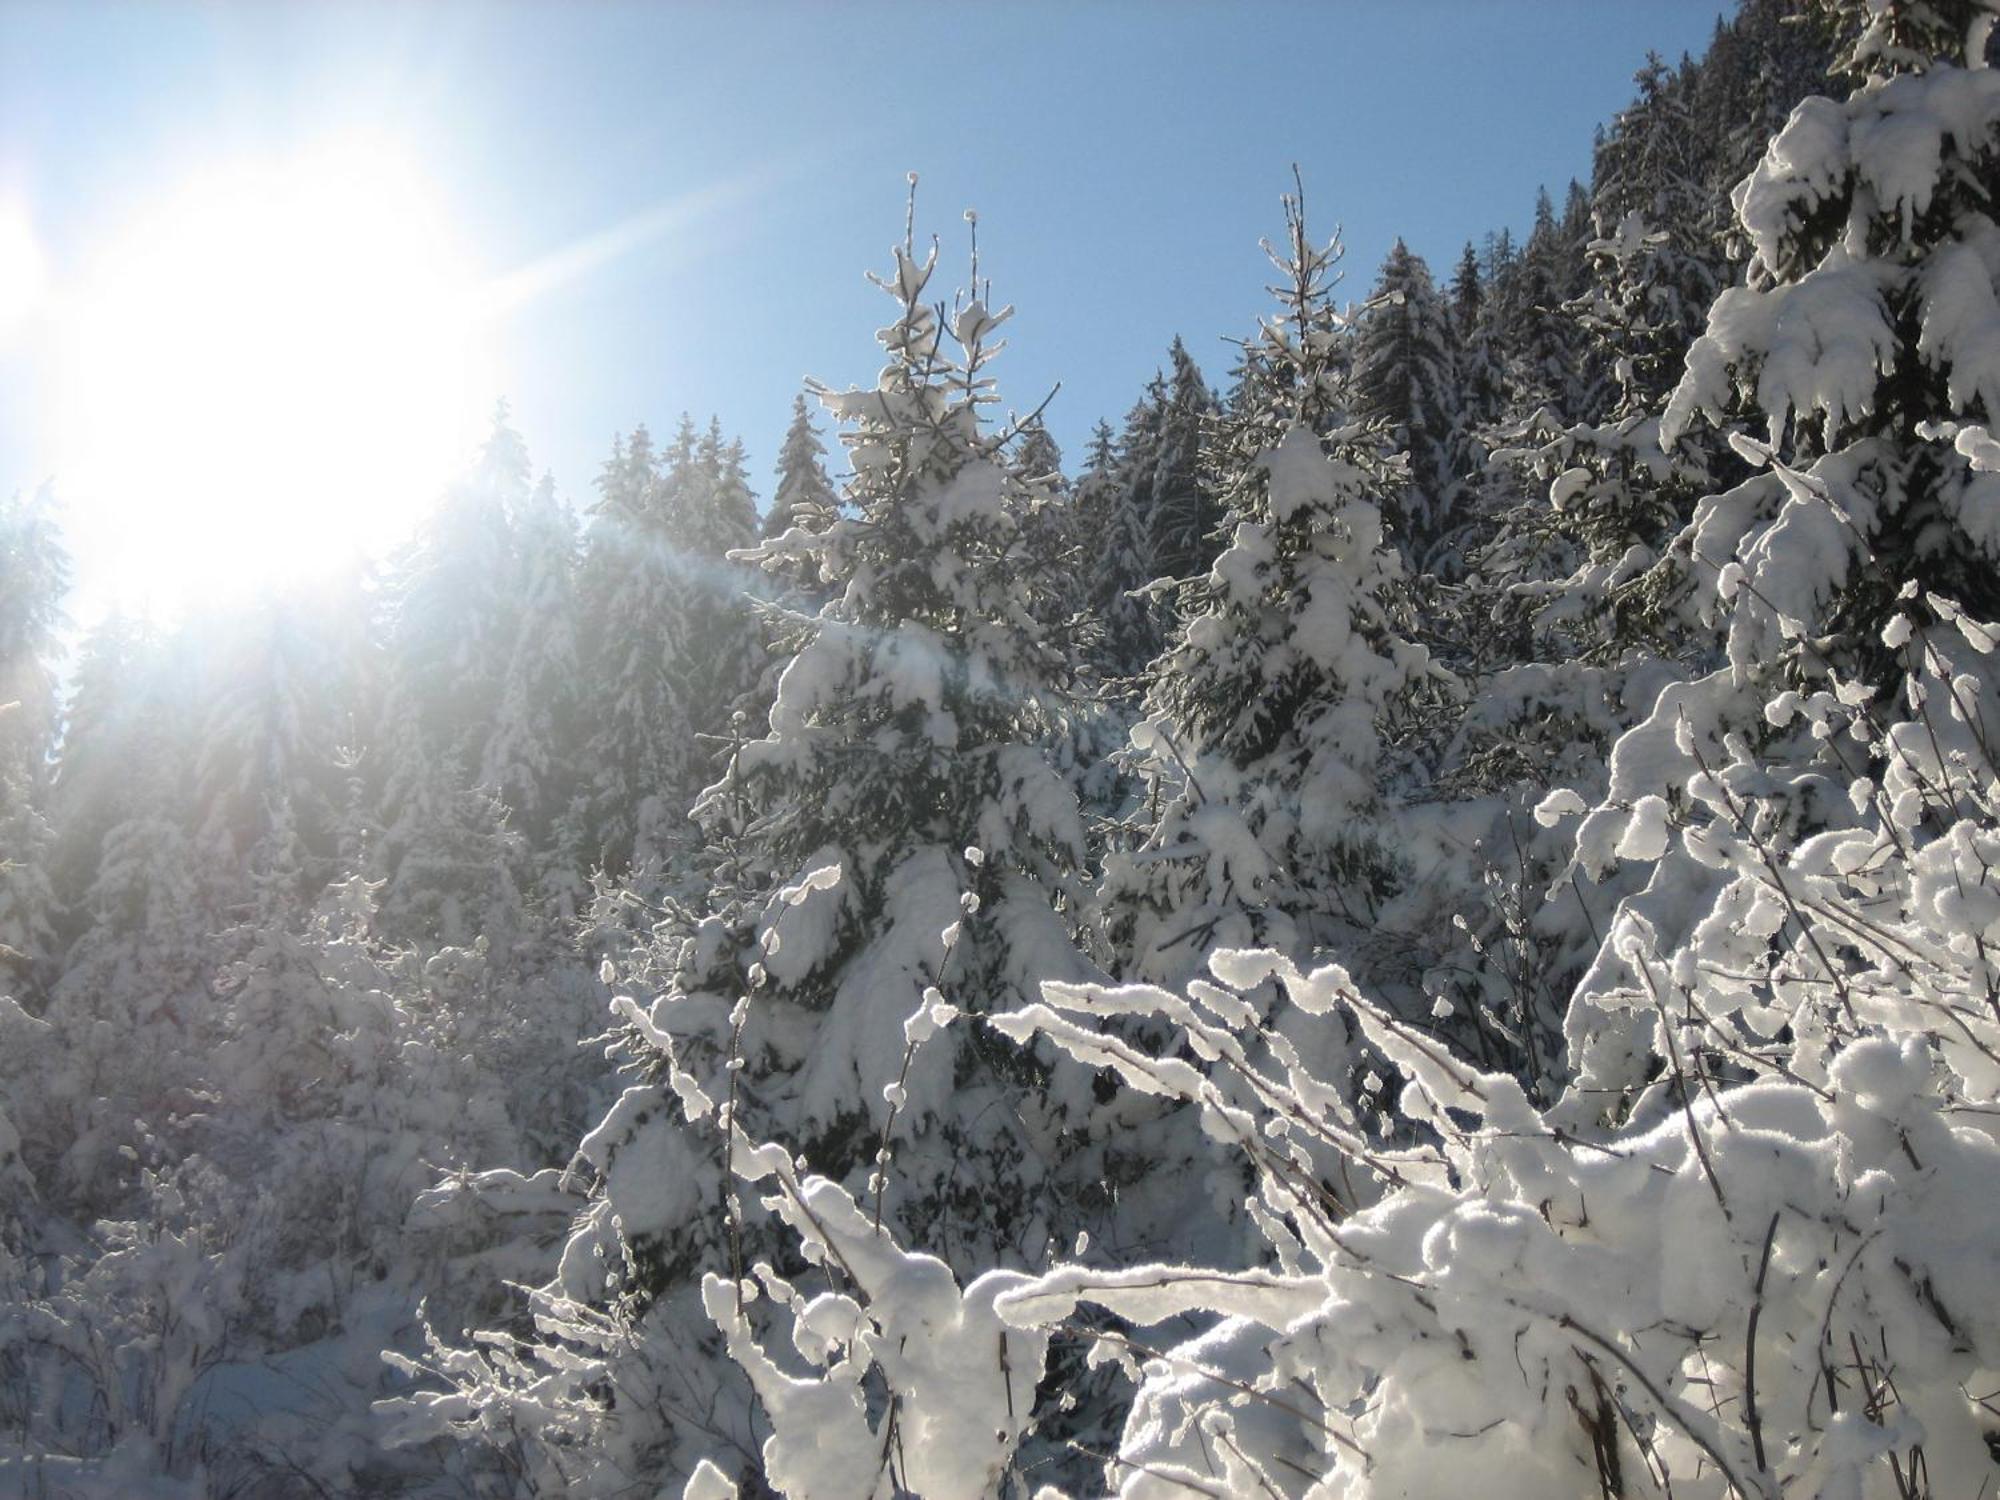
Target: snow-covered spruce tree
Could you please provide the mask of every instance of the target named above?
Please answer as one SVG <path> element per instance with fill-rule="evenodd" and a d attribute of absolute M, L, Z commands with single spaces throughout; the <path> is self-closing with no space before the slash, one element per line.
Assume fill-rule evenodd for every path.
<path fill-rule="evenodd" d="M 1011 474 L 1023 487 L 1029 503 L 1020 523 L 1022 564 L 1043 582 L 1037 594 L 1043 607 L 1041 626 L 1061 639 L 1080 628 L 1085 607 L 1081 586 L 1083 552 L 1073 489 L 1064 474 L 1062 452 L 1038 415 L 1021 422 L 1019 435 L 1006 459 Z"/>
<path fill-rule="evenodd" d="M 395 942 L 428 948 L 469 945 L 483 937 L 504 946 L 520 933 L 526 920 L 521 889 L 529 883 L 530 869 L 521 839 L 508 824 L 507 811 L 490 790 L 470 785 L 456 762 L 427 763 L 411 750 L 405 763 L 408 791 L 398 818 L 384 839 L 397 853 L 394 873 L 383 882 L 380 919 L 383 932 Z"/>
<path fill-rule="evenodd" d="M 1467 601 L 1491 677 L 1472 705 L 1451 776 L 1461 788 L 1561 782 L 1591 791 L 1592 767 L 1629 716 L 1621 706 L 1625 662 L 1699 657 L 1702 647 L 1667 617 L 1678 573 L 1653 568 L 1710 483 L 1716 444 L 1661 452 L 1658 415 L 1716 286 L 1719 265 L 1690 107 L 1693 65 L 1673 74 L 1651 58 L 1637 77 L 1638 97 L 1598 141 L 1592 212 L 1600 234 L 1587 246 L 1588 288 L 1568 304 L 1589 369 L 1610 371 L 1611 403 L 1601 420 L 1565 423 L 1551 408 L 1528 414 L 1525 427 L 1504 435 L 1487 488 L 1488 512 Z M 1653 672 L 1635 689 L 1648 703 L 1662 682 Z"/>
<path fill-rule="evenodd" d="M 1158 648 L 1155 600 L 1135 594 L 1154 578 L 1141 514 L 1122 484 L 1118 441 L 1108 423 L 1100 418 L 1070 496 L 1070 529 L 1076 544 L 1072 597 L 1077 607 L 1076 635 L 1087 674 L 1101 686 L 1098 694 L 1107 708 L 1128 709 L 1135 695 L 1130 684 Z"/>
<path fill-rule="evenodd" d="M 51 873 L 59 904 L 72 917 L 62 936 L 73 940 L 84 893 L 92 880 L 105 832 L 134 805 L 135 788 L 131 777 L 142 729 L 159 706 L 155 695 L 161 649 L 149 629 L 137 619 L 113 613 L 98 622 L 81 640 L 63 707 L 63 752 L 53 771 L 49 813 L 58 837 Z M 184 797 L 173 806 L 176 817 L 188 812 Z"/>
<path fill-rule="evenodd" d="M 1080 535 L 1096 539 L 1098 544 L 1091 549 L 1093 558 L 1109 533 L 1117 463 L 1117 442 L 1109 423 L 1100 418 L 1093 428 L 1088 449 L 1073 489 L 1076 524 Z"/>
<path fill-rule="evenodd" d="M 1559 219 L 1548 191 L 1538 192 L 1533 227 L 1524 246 L 1516 247 L 1505 230 L 1488 239 L 1485 287 L 1477 326 L 1467 345 L 1483 357 L 1468 364 L 1467 411 L 1482 408 L 1490 414 L 1474 435 L 1472 449 L 1489 460 L 1469 472 L 1461 508 L 1471 530 L 1460 542 L 1467 554 L 1484 545 L 1503 519 L 1540 499 L 1531 485 L 1525 492 L 1511 466 L 1491 461 L 1492 453 L 1521 447 L 1531 435 L 1595 417 L 1604 400 L 1604 377 L 1570 305 L 1589 283 L 1584 250 L 1592 238 L 1586 195 L 1572 182 L 1567 213 Z M 1453 666 L 1473 666 L 1482 650 L 1492 659 L 1490 632 L 1471 641 L 1470 652 L 1452 650 Z"/>
<path fill-rule="evenodd" d="M 343 794 L 340 747 L 354 738 L 358 697 L 353 679 L 364 658 L 363 597 L 349 582 L 296 600 L 267 602 L 238 616 L 182 626 L 203 666 L 195 691 L 201 720 L 195 763 L 197 819 L 194 829 L 218 912 L 233 920 L 253 911 L 269 917 L 272 898 L 283 898 L 292 917 L 301 917 L 334 871 L 336 810 Z"/>
<path fill-rule="evenodd" d="M 55 666 L 70 568 L 52 496 L 45 490 L 28 497 L 17 492 L 0 504 L 0 693 L 8 717 L 0 721 L 0 746 L 9 758 L 21 761 L 34 771 L 38 785 L 55 736 L 58 714 Z"/>
<path fill-rule="evenodd" d="M 55 976 L 57 904 L 52 874 L 56 835 L 47 817 L 50 755 L 57 722 L 55 648 L 69 568 L 46 493 L 27 500 L 17 494 L 0 505 L 0 838 L 0 1299 L 14 1295 L 6 1262 L 43 1237 L 45 1212 L 23 1151 L 22 1131 L 46 1128 L 28 1112 L 41 1106 L 39 1076 L 46 1067 L 50 1028 L 37 1018 L 48 1004 L 48 985 Z M 28 1385 L 17 1354 L 0 1349 L 0 1406 L 0 1425 L 25 1427 L 26 1413 L 15 1408 Z"/>
<path fill-rule="evenodd" d="M 398 565 L 390 587 L 391 617 L 386 623 L 389 686 L 394 720 L 413 720 L 425 749 L 434 760 L 450 759 L 475 771 L 496 715 L 506 669 L 514 647 L 522 601 L 512 530 L 513 517 L 529 496 L 529 465 L 525 447 L 502 405 L 476 464 L 446 490 Z M 393 821 L 397 787 L 390 781 L 388 821 Z"/>
<path fill-rule="evenodd" d="M 749 576 L 727 560 L 727 553 L 756 539 L 756 516 L 739 445 L 724 442 L 716 424 L 703 433 L 685 416 L 673 443 L 657 457 L 644 427 L 618 443 L 599 480 L 600 496 L 586 539 L 581 590 L 587 604 L 588 666 L 598 690 L 585 703 L 592 726 L 584 747 L 595 836 L 594 860 L 615 875 L 639 869 L 651 885 L 692 842 L 686 815 L 695 794 L 710 777 L 715 746 L 701 738 L 722 733 L 740 696 L 754 686 L 761 663 L 761 641 L 743 590 Z"/>
<path fill-rule="evenodd" d="M 582 689 L 577 524 L 546 476 L 531 491 L 516 517 L 515 536 L 522 586 L 520 615 L 503 677 L 494 723 L 483 747 L 479 780 L 497 792 L 544 869 L 543 888 L 573 913 L 577 902 L 577 884 L 588 872 L 550 867 L 575 851 L 558 851 L 557 824 L 584 792 L 575 768 L 581 747 L 576 730 Z"/>
<path fill-rule="evenodd" d="M 1098 444 L 1085 472 L 1097 475 L 1078 499 L 1097 523 L 1083 599 L 1095 623 L 1095 653 L 1101 673 L 1115 683 L 1135 679 L 1165 644 L 1170 614 L 1153 583 L 1187 577 L 1205 570 L 1215 551 L 1215 532 L 1221 517 L 1200 462 L 1206 428 L 1217 409 L 1214 397 L 1178 336 L 1168 351 L 1172 374 L 1159 370 L 1126 417 L 1114 448 Z"/>
<path fill-rule="evenodd" d="M 1545 412 L 1495 457 L 1486 497 L 1511 496 L 1472 557 L 1473 568 L 1457 595 L 1455 661 L 1475 681 L 1438 773 L 1452 822 L 1473 829 L 1483 807 L 1489 822 L 1472 834 L 1475 858 L 1457 862 L 1457 891 L 1439 909 L 1457 929 L 1440 928 L 1426 987 L 1470 1028 L 1461 1039 L 1486 1068 L 1511 1068 L 1534 1092 L 1561 1083 L 1563 1018 L 1570 989 L 1594 948 L 1591 912 L 1608 913 L 1615 895 L 1581 888 L 1564 874 L 1572 849 L 1567 833 L 1530 815 L 1552 785 L 1566 786 L 1593 800 L 1604 790 L 1604 759 L 1620 731 L 1654 701 L 1663 686 L 1711 663 L 1715 633 L 1688 625 L 1673 606 L 1686 586 L 1685 570 L 1661 558 L 1710 482 L 1711 448 L 1660 449 L 1658 413 L 1643 397 L 1654 361 L 1679 360 L 1675 330 L 1645 321 L 1666 311 L 1642 295 L 1623 301 L 1602 290 L 1574 304 L 1589 332 L 1593 360 L 1621 373 L 1619 401 L 1602 422 L 1556 427 Z M 1591 250 L 1608 287 L 1643 280 L 1662 245 L 1633 215 Z"/>
<path fill-rule="evenodd" d="M 69 937 L 43 1018 L 55 1028 L 57 1071 L 36 1081 L 48 1101 L 30 1135 L 39 1177 L 58 1199 L 84 1219 L 113 1209 L 134 1183 L 138 1147 L 186 1113 L 212 1033 L 205 989 L 219 917 L 208 901 L 214 890 L 191 835 L 194 744 L 183 665 L 168 647 L 127 622 L 110 620 L 86 641 L 53 797 L 58 835 L 56 873 Z"/>
<path fill-rule="evenodd" d="M 675 564 L 663 475 L 648 432 L 643 426 L 618 441 L 598 480 L 599 497 L 586 532 L 580 591 L 586 603 L 587 672 L 595 688 L 586 706 L 588 730 L 582 759 L 589 781 L 592 834 L 589 863 L 617 872 L 661 856 L 660 836 L 684 811 L 696 753 L 673 669 L 686 649 L 686 626 L 682 582 Z"/>
<path fill-rule="evenodd" d="M 610 1488 L 683 1470 L 705 1452 L 739 1469 L 756 1461 L 756 1428 L 700 1310 L 698 1272 L 786 1254 L 759 1205 L 730 1190 L 714 1116 L 805 1157 L 909 1242 L 929 1247 L 960 1272 L 1036 1263 L 1110 1204 L 1083 1191 L 1104 1179 L 1100 1143 L 1069 1135 L 1090 1106 L 1090 1084 L 955 1018 L 1029 997 L 1044 977 L 1094 973 L 1074 945 L 1085 837 L 1073 794 L 1043 745 L 1056 732 L 1063 657 L 1040 637 L 1018 543 L 1026 495 L 979 416 L 991 397 L 992 333 L 1007 317 L 975 294 L 948 308 L 925 300 L 936 262 L 904 244 L 882 285 L 899 309 L 883 338 L 889 359 L 875 388 L 820 393 L 842 422 L 854 475 L 839 518 L 818 534 L 791 529 L 750 554 L 767 565 L 807 558 L 832 592 L 781 678 L 766 737 L 743 744 L 696 808 L 717 866 L 710 910 L 670 914 L 637 977 L 649 997 L 618 1001 L 637 1077 L 580 1150 L 597 1181 L 555 1278 L 535 1302 L 546 1342 L 523 1362 L 439 1349 L 425 1365 L 458 1392 L 410 1402 L 408 1433 L 460 1423 L 572 1482 Z M 534 1385 L 553 1372 L 568 1394 L 552 1407 Z"/>
<path fill-rule="evenodd" d="M 51 759 L 58 714 L 54 667 L 69 569 L 49 496 L 42 492 L 29 499 L 17 494 L 0 505 L 0 992 L 39 1011 L 55 955 L 55 896 L 51 869 L 55 834 L 48 820 Z"/>
<path fill-rule="evenodd" d="M 1712 229 L 1717 196 L 1706 181 L 1693 109 L 1694 66 L 1669 71 L 1657 56 L 1651 56 L 1635 78 L 1638 94 L 1612 125 L 1596 149 L 1591 209 L 1595 234 L 1588 250 L 1591 275 L 1586 297 L 1587 326 L 1621 332 L 1610 367 L 1619 404 L 1658 410 L 1678 378 L 1686 349 L 1700 331 L 1703 314 L 1728 273 Z"/>
<path fill-rule="evenodd" d="M 1384 768 L 1381 726 L 1429 675 L 1426 654 L 1398 633 L 1385 590 L 1401 570 L 1384 534 L 1381 502 L 1394 477 L 1352 417 L 1336 349 L 1348 333 L 1329 296 L 1340 245 L 1316 246 L 1307 238 L 1299 199 L 1286 199 L 1289 245 L 1271 256 L 1282 274 L 1282 310 L 1247 347 L 1244 384 L 1227 421 L 1214 434 L 1208 462 L 1235 525 L 1210 572 L 1182 586 L 1182 630 L 1152 671 L 1147 718 L 1132 732 L 1136 769 L 1147 785 L 1143 837 L 1108 860 L 1100 895 L 1111 949 L 1124 973 L 1158 979 L 1198 974 L 1213 949 L 1267 942 L 1302 954 L 1363 928 L 1396 880 L 1394 855 L 1373 836 Z"/>
<path fill-rule="evenodd" d="M 777 468 L 777 486 L 764 520 L 763 535 L 772 540 L 795 528 L 808 533 L 824 532 L 838 514 L 839 498 L 825 466 L 825 446 L 813 421 L 812 411 L 804 392 L 794 398 L 793 414 L 780 450 Z M 797 569 L 775 566 L 768 571 L 781 587 L 811 598 L 818 593 L 819 582 L 816 577 L 796 576 Z"/>
<path fill-rule="evenodd" d="M 676 667 L 693 734 L 706 745 L 698 754 L 698 778 L 688 797 L 708 780 L 717 756 L 717 742 L 726 735 L 734 712 L 754 688 L 765 667 L 765 645 L 749 590 L 761 584 L 755 571 L 730 556 L 758 539 L 758 520 L 740 441 L 723 441 L 718 421 L 712 420 L 696 445 L 692 464 L 668 475 L 674 539 L 687 593 L 686 653 Z"/>
<path fill-rule="evenodd" d="M 1520 481 L 1488 492 L 1512 494 L 1474 557 L 1478 583 L 1467 593 L 1500 673 L 1473 715 L 1458 777 L 1492 786 L 1522 776 L 1548 783 L 1588 772 L 1576 751 L 1601 752 L 1626 716 L 1618 708 L 1619 684 L 1594 678 L 1636 651 L 1655 658 L 1701 654 L 1667 616 L 1680 573 L 1654 567 L 1718 469 L 1716 443 L 1662 452 L 1658 417 L 1716 285 L 1712 249 L 1702 242 L 1707 211 L 1686 103 L 1687 75 L 1668 75 L 1655 59 L 1638 76 L 1639 96 L 1598 145 L 1594 213 L 1602 234 L 1589 245 L 1590 288 L 1569 304 L 1589 368 L 1610 370 L 1615 396 L 1602 420 L 1565 424 L 1547 408 L 1532 415 L 1493 460 Z M 1660 684 L 1655 676 L 1641 686 L 1648 699 Z"/>
<path fill-rule="evenodd" d="M 1715 207 L 1710 211 L 1710 227 L 1720 235 L 1730 228 L 1728 193 L 1754 166 L 1798 102 L 1821 93 L 1841 54 L 1837 28 L 1817 5 L 1800 5 L 1797 0 L 1740 0 L 1733 16 L 1719 17 L 1712 41 L 1697 66 L 1692 113 L 1698 147 L 1707 165 L 1707 182 Z"/>
<path fill-rule="evenodd" d="M 1114 681 L 1136 679 L 1164 644 L 1164 607 L 1157 597 L 1141 591 L 1163 574 L 1155 557 L 1151 515 L 1154 493 L 1151 481 L 1161 407 L 1152 397 L 1163 389 L 1157 378 L 1148 397 L 1129 412 L 1115 448 L 1096 448 L 1080 492 L 1079 504 L 1089 504 L 1099 540 L 1091 555 L 1085 598 L 1097 626 L 1097 663 L 1101 674 Z"/>
<path fill-rule="evenodd" d="M 1150 425 L 1145 469 L 1133 477 L 1151 492 L 1146 507 L 1151 543 L 1151 559 L 1158 576 L 1180 580 L 1201 575 L 1213 561 L 1224 510 L 1204 480 L 1201 457 L 1209 423 L 1218 412 L 1218 403 L 1180 337 L 1174 338 L 1169 350 L 1169 367 L 1164 383 L 1148 396 L 1156 408 L 1156 421 Z M 1128 452 L 1128 465 L 1137 456 Z"/>
<path fill-rule="evenodd" d="M 1462 415 L 1450 313 L 1434 288 L 1427 265 L 1399 239 L 1389 254 L 1356 328 L 1351 398 L 1355 416 L 1380 427 L 1388 446 L 1407 455 L 1407 481 L 1396 489 L 1394 509 L 1384 517 L 1388 531 L 1410 572 L 1455 571 L 1451 539 L 1458 526 L 1467 439 Z"/>
<path fill-rule="evenodd" d="M 1583 249 L 1589 237 L 1588 220 L 1572 226 L 1558 216 L 1546 189 L 1538 195 L 1532 229 L 1516 260 L 1493 280 L 1491 306 L 1504 372 L 1505 398 L 1500 419 L 1502 429 L 1518 427 L 1544 407 L 1561 419 L 1577 420 L 1593 414 L 1602 372 L 1592 369 L 1581 348 L 1581 335 L 1564 308 L 1584 282 Z"/>
<path fill-rule="evenodd" d="M 1466 451 L 1456 469 L 1461 480 L 1476 471 L 1484 457 L 1476 436 L 1498 417 L 1501 399 L 1501 362 L 1495 349 L 1489 309 L 1490 287 L 1475 245 L 1468 241 L 1454 270 L 1448 293 L 1453 341 L 1453 364 L 1456 376 L 1455 396 L 1466 433 Z"/>

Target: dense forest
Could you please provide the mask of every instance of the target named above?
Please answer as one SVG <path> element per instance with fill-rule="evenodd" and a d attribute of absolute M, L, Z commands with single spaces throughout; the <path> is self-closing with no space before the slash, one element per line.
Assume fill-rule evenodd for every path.
<path fill-rule="evenodd" d="M 579 510 L 535 470 L 507 416 L 404 549 L 366 577 L 165 628 L 109 617 L 63 655 L 68 566 L 52 499 L 19 494 L 0 514 L 0 1493 L 34 1496 L 918 1496 L 1619 1497 L 1975 1500 L 2000 1488 L 2000 460 L 2000 82 L 1988 64 L 1995 0 L 1744 0 L 1701 59 L 1651 60 L 1579 182 L 1438 271 L 1400 242 L 1375 270 L 1344 264 L 1329 205 L 1274 173 L 1269 314 L 1213 372 L 1177 340 L 1127 414 L 1070 457 L 994 383 L 1003 324 L 971 231 L 926 240 L 921 196 L 885 270 L 879 383 L 802 393 L 767 494 L 717 423 L 622 435 Z"/>

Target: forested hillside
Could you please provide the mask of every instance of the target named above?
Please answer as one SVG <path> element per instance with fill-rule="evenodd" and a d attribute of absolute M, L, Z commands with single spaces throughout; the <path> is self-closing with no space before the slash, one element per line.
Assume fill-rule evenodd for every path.
<path fill-rule="evenodd" d="M 586 499 L 568 502 L 501 411 L 477 463 L 378 571 L 234 615 L 95 622 L 65 657 L 67 565 L 52 499 L 17 495 L 0 522 L 0 1494 L 106 1496 L 1184 1496 L 1972 1500 L 2000 1489 L 2000 468 L 2000 82 L 1988 63 L 1999 0 L 1745 0 L 1700 59 L 1653 60 L 1595 144 L 1593 180 L 1541 195 L 1525 239 L 1501 230 L 1437 268 L 1399 241 L 1378 269 L 1345 263 L 1324 187 L 1273 173 L 1270 310 L 1212 370 L 1177 339 L 1132 407 L 1070 461 L 1004 377 L 1004 325 L 972 224 L 930 239 L 924 197 L 883 268 L 880 380 L 801 394 L 772 476 L 712 421 L 619 436 Z"/>

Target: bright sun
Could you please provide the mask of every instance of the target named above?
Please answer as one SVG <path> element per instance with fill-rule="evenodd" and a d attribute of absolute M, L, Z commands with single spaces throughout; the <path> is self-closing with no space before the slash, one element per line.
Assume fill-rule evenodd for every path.
<path fill-rule="evenodd" d="M 132 223 L 64 295 L 57 396 L 59 481 L 79 543 L 102 559 L 102 588 L 119 607 L 166 609 L 279 584 L 394 541 L 463 461 L 486 421 L 494 394 L 481 344 L 477 277 L 453 244 L 420 177 L 391 150 L 351 145 L 211 171 L 181 183 Z"/>

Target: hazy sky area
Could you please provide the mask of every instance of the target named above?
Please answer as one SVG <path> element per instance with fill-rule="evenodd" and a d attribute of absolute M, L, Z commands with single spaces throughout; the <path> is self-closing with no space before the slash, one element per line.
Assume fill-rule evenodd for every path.
<path fill-rule="evenodd" d="M 746 442 L 761 495 L 800 378 L 868 383 L 888 302 L 863 281 L 901 234 L 906 171 L 919 171 L 918 229 L 942 235 L 948 273 L 963 266 L 965 208 L 979 210 L 983 269 L 1019 311 L 998 374 L 1006 403 L 1026 410 L 1062 380 L 1047 420 L 1073 461 L 1097 417 L 1121 418 L 1177 332 L 1216 381 L 1268 300 L 1258 238 L 1279 230 L 1278 198 L 1299 162 L 1316 227 L 1345 226 L 1349 293 L 1360 296 L 1399 233 L 1445 276 L 1465 239 L 1528 222 L 1537 186 L 1587 175 L 1592 128 L 1619 109 L 1649 48 L 1671 57 L 1706 46 L 1717 0 L 1407 0 L 1403 3 L 1067 5 L 26 5 L 0 4 L 0 233 L 31 244 L 41 302 L 0 321 L 0 487 L 27 487 L 78 461 L 64 448 L 63 390 L 64 296 L 179 183 L 246 156 L 270 166 L 359 137 L 404 162 L 462 273 L 484 288 L 474 395 L 509 398 L 537 463 L 583 504 L 615 430 L 712 413 Z M 368 423 L 345 420 L 343 386 L 321 383 L 281 446 L 229 471 L 241 505 L 285 507 L 291 480 L 338 450 L 368 455 Z M 116 471 L 125 506 L 179 513 L 212 487 L 194 450 L 175 449 L 156 470 L 137 451 Z M 86 581 L 121 529 L 105 496 L 70 494 Z M 377 516 L 401 524 L 420 504 L 391 447 L 364 472 L 382 474 Z M 104 565 L 98 595 L 130 595 L 132 571 Z M 258 387 L 274 403 L 288 390 L 282 360 Z M 395 338 L 382 336 L 382 368 L 405 364 Z M 174 361 L 145 376 L 170 391 Z"/>

